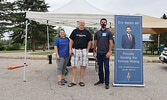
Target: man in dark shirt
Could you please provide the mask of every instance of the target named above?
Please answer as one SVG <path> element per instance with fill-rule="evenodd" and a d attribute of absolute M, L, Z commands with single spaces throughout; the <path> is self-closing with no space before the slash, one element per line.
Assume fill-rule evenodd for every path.
<path fill-rule="evenodd" d="M 85 68 L 88 64 L 88 54 L 91 44 L 92 38 L 90 32 L 88 30 L 84 29 L 85 23 L 82 19 L 79 23 L 79 28 L 74 30 L 73 31 L 70 36 L 69 53 L 71 57 L 72 73 L 72 82 L 67 86 L 71 87 L 75 85 L 76 85 L 76 77 L 77 69 L 77 65 L 80 64 L 80 80 L 79 85 L 81 86 L 85 86 L 84 79 L 83 81 Z M 80 59 L 80 63 L 79 61 Z"/>
<path fill-rule="evenodd" d="M 106 29 L 107 21 L 105 18 L 103 18 L 100 20 L 101 28 L 100 30 L 96 32 L 94 39 L 95 39 L 94 42 L 93 56 L 96 57 L 96 52 L 97 54 L 98 65 L 99 67 L 99 81 L 93 85 L 97 85 L 102 84 L 104 83 L 104 79 L 103 64 L 104 62 L 105 74 L 105 88 L 108 89 L 109 89 L 109 78 L 110 74 L 109 65 L 109 59 L 110 57 L 113 44 L 113 37 L 111 31 L 110 31 Z M 97 53 L 96 51 L 96 46 L 97 48 Z"/>

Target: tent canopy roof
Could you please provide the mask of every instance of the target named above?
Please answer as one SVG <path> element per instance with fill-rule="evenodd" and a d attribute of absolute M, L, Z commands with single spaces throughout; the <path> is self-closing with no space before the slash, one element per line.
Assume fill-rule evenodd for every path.
<path fill-rule="evenodd" d="M 95 7 L 88 3 L 84 0 L 71 0 L 70 2 L 62 7 L 55 10 L 51 12 L 36 12 L 30 11 L 26 12 L 26 18 L 30 18 L 28 19 L 36 21 L 42 24 L 47 24 L 47 19 L 49 23 L 48 24 L 56 26 L 67 26 L 76 27 L 79 20 L 85 20 L 87 28 L 88 27 L 97 27 L 101 26 L 99 24 L 100 19 L 104 17 L 108 19 L 108 22 L 113 24 L 114 20 L 114 15 L 106 12 Z"/>
<path fill-rule="evenodd" d="M 167 28 L 167 20 L 162 19 L 154 17 L 141 14 L 138 13 L 134 15 L 141 16 L 142 16 L 143 22 L 143 27 L 146 28 Z"/>
<path fill-rule="evenodd" d="M 62 7 L 55 10 L 54 9 L 53 14 L 54 12 L 58 13 L 67 14 L 101 14 L 99 15 L 104 14 L 110 14 L 106 12 L 93 6 L 86 1 L 84 0 L 71 0 L 69 3 L 63 6 Z"/>
<path fill-rule="evenodd" d="M 30 11 L 26 12 L 26 18 L 36 21 L 42 24 L 47 24 L 47 20 L 49 25 L 58 26 L 67 26 L 76 27 L 78 23 L 79 20 L 85 20 L 86 24 L 86 27 L 95 27 L 99 28 L 100 26 L 99 22 L 101 18 L 106 18 L 108 21 L 108 27 L 110 26 L 114 27 L 114 14 L 111 14 L 97 8 L 93 6 L 84 0 L 71 0 L 69 3 L 51 12 L 36 12 Z M 139 14 L 135 14 L 135 16 L 142 16 L 143 20 L 143 33 L 148 34 L 157 34 L 167 32 L 167 21 L 163 19 L 153 17 L 145 15 Z M 114 33 L 114 29 L 112 29 L 113 34 Z"/>
<path fill-rule="evenodd" d="M 143 33 L 146 34 L 158 34 L 162 33 L 167 32 L 167 20 L 166 20 L 159 18 L 154 17 L 141 14 L 134 14 L 137 16 L 142 16 L 142 21 L 143 19 L 142 23 L 143 21 Z"/>

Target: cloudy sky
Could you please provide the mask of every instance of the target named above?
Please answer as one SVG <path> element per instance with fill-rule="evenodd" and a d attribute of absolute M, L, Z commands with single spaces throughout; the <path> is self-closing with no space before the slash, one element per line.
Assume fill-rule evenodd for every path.
<path fill-rule="evenodd" d="M 115 14 L 132 14 L 139 13 L 143 14 L 160 18 L 165 12 L 167 15 L 167 0 L 86 0 L 87 2 L 96 7 L 105 11 Z M 49 10 L 51 11 L 63 6 L 64 5 L 71 1 L 72 0 L 46 0 L 46 1 L 49 5 L 50 6 Z"/>
<path fill-rule="evenodd" d="M 165 13 L 167 14 L 167 0 L 85 0 L 89 3 L 97 8 L 101 9 L 107 12 L 114 14 L 132 14 L 130 15 L 138 13 L 147 15 L 159 18 Z M 52 11 L 63 6 L 64 5 L 70 2 L 72 0 L 45 0 L 48 5 L 50 6 L 49 11 Z M 67 27 L 65 28 L 66 32 L 70 33 L 72 30 L 72 28 Z M 149 35 L 143 35 L 144 38 L 149 38 Z M 10 1 L 15 1 L 13 0 L 7 0 Z M 5 38 L 8 36 L 7 34 Z"/>
<path fill-rule="evenodd" d="M 89 3 L 97 8 L 98 8 L 113 14 L 134 14 L 138 13 L 147 15 L 159 18 L 165 13 L 167 14 L 167 0 L 85 0 Z M 52 11 L 63 6 L 64 5 L 70 2 L 72 0 L 46 0 L 46 4 L 47 2 L 49 6 L 50 6 L 49 11 Z M 66 32 L 70 32 L 72 30 L 69 28 L 65 28 Z M 143 35 L 144 38 L 149 38 L 149 35 Z"/>

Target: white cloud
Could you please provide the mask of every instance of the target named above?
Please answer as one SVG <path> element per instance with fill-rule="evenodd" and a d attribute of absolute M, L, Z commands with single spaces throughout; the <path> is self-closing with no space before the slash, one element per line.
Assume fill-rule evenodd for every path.
<path fill-rule="evenodd" d="M 104 0 L 106 1 L 102 0 L 86 0 L 87 2 L 96 7 L 105 11 L 110 12 L 116 14 L 134 14 L 139 13 L 151 16 L 160 18 L 165 12 L 167 15 L 167 5 L 166 7 L 167 1 L 165 0 Z M 50 10 L 48 11 L 51 11 L 61 7 L 71 1 L 72 0 L 47 0 L 45 1 L 50 4 L 48 5 L 52 7 L 48 9 Z M 149 35 L 143 35 L 144 38 L 149 38 Z M 69 32 L 69 30 L 66 31 Z"/>
<path fill-rule="evenodd" d="M 56 9 L 61 7 L 69 2 L 71 0 L 46 0 L 46 3 L 48 3 L 50 7 L 49 10 L 50 11 L 52 11 Z"/>
<path fill-rule="evenodd" d="M 167 13 L 167 8 L 166 3 L 167 5 L 167 0 L 86 0 L 87 2 L 96 7 L 103 10 L 116 14 L 132 14 L 139 13 L 160 18 L 164 13 Z M 66 4 L 72 0 L 46 0 L 46 2 L 52 7 L 48 10 L 54 10 Z"/>
<path fill-rule="evenodd" d="M 167 15 L 167 8 L 166 3 L 167 5 L 167 0 L 85 0 L 89 3 L 97 8 L 102 9 L 102 10 L 116 14 L 132 14 L 139 13 L 151 16 L 160 18 L 165 12 Z M 49 11 L 52 11 L 56 9 L 61 7 L 71 1 L 72 0 L 45 0 L 49 5 L 50 6 Z M 68 35 L 71 31 L 71 29 L 64 27 Z M 147 38 L 150 36 L 148 35 L 143 35 L 143 37 Z M 7 0 L 10 1 L 15 1 L 13 0 Z"/>

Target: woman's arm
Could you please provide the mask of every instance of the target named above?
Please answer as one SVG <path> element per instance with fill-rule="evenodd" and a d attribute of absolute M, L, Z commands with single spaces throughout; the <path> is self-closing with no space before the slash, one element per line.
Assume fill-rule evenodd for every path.
<path fill-rule="evenodd" d="M 60 59 L 58 52 L 57 46 L 54 46 L 54 48 L 56 55 L 57 59 Z"/>

